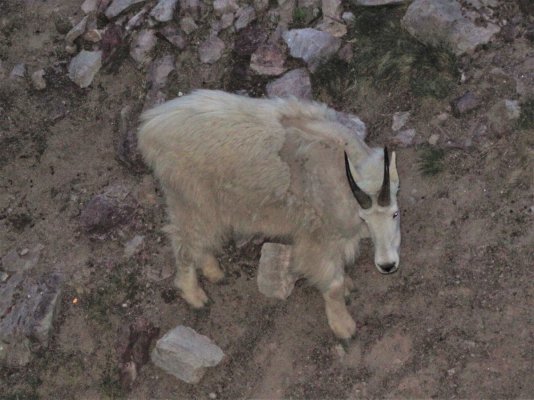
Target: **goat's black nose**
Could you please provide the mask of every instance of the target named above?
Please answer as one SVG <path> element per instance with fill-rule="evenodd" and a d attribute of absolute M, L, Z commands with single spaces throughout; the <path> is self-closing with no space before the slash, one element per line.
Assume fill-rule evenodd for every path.
<path fill-rule="evenodd" d="M 394 263 L 388 263 L 390 264 L 386 264 L 380 265 L 380 267 L 383 271 L 387 273 L 391 272 L 396 268 L 396 264 Z"/>

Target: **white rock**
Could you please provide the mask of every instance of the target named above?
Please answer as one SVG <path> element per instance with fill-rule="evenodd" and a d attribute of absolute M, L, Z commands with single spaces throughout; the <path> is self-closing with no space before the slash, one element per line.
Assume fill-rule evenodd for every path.
<path fill-rule="evenodd" d="M 499 27 L 489 22 L 486 27 L 480 26 L 463 14 L 461 5 L 455 0 L 444 1 L 440 0 L 416 0 L 409 6 L 405 15 L 402 20 L 403 25 L 410 34 L 422 42 L 429 45 L 439 47 L 437 46 L 444 45 L 451 49 L 456 55 L 473 52 L 479 45 L 488 43 L 496 33 L 500 31 Z"/>
<path fill-rule="evenodd" d="M 167 22 L 172 20 L 175 9 L 177 4 L 177 0 L 159 0 L 155 7 L 152 10 L 150 14 L 155 20 L 162 22 Z"/>
<path fill-rule="evenodd" d="M 149 29 L 145 29 L 140 31 L 136 36 L 132 42 L 130 50 L 130 55 L 136 62 L 142 66 L 148 64 L 152 59 L 152 51 L 156 45 L 157 39 L 153 30 Z"/>
<path fill-rule="evenodd" d="M 191 328 L 183 326 L 179 326 L 165 334 L 162 338 L 158 340 L 154 349 L 151 354 L 152 363 L 181 380 L 188 383 L 198 383 L 206 372 L 206 368 L 218 365 L 224 357 L 223 351 L 207 337 L 199 334 Z"/>
<path fill-rule="evenodd" d="M 312 99 L 312 87 L 309 72 L 304 68 L 300 68 L 288 72 L 281 77 L 267 84 L 266 91 L 268 97 L 285 97 L 294 96 L 298 98 L 308 99 Z"/>
<path fill-rule="evenodd" d="M 297 278 L 290 270 L 291 252 L 291 246 L 273 243 L 265 243 L 262 247 L 260 260 L 258 270 L 257 280 L 259 291 L 266 296 L 285 300 L 291 293 Z"/>
<path fill-rule="evenodd" d="M 397 131 L 401 129 L 407 122 L 410 116 L 410 112 L 395 112 L 393 115 L 392 129 L 393 131 Z"/>
<path fill-rule="evenodd" d="M 284 32 L 282 36 L 289 48 L 291 56 L 298 58 L 302 58 L 308 65 L 311 71 L 315 71 L 320 64 L 325 61 L 338 51 L 342 41 L 328 33 L 309 28 L 303 29 L 296 29 Z"/>
<path fill-rule="evenodd" d="M 113 0 L 112 2 L 106 10 L 105 14 L 108 19 L 111 19 L 116 17 L 120 14 L 125 11 L 132 6 L 139 3 L 147 1 L 145 0 Z"/>
<path fill-rule="evenodd" d="M 9 77 L 12 79 L 20 78 L 24 78 L 26 74 L 26 65 L 23 63 L 18 63 L 20 64 L 16 64 L 11 71 Z"/>
<path fill-rule="evenodd" d="M 225 44 L 221 39 L 216 36 L 212 36 L 209 38 L 200 45 L 198 50 L 199 54 L 200 61 L 203 63 L 213 64 L 220 59 L 222 55 L 225 48 Z"/>
<path fill-rule="evenodd" d="M 46 87 L 46 81 L 44 78 L 45 73 L 44 69 L 40 69 L 36 71 L 31 75 L 31 77 L 32 83 L 35 89 L 40 90 L 44 90 Z"/>
<path fill-rule="evenodd" d="M 90 51 L 82 50 L 79 54 L 72 59 L 68 67 L 69 77 L 75 83 L 82 88 L 88 87 L 101 67 L 102 51 Z"/>
<path fill-rule="evenodd" d="M 353 13 L 351 12 L 344 12 L 341 17 L 342 17 L 342 20 L 347 24 L 348 24 L 352 23 L 355 19 L 355 17 Z"/>

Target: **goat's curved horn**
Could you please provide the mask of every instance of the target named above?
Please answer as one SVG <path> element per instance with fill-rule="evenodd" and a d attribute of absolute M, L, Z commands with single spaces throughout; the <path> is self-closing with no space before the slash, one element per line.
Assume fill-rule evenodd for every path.
<path fill-rule="evenodd" d="M 384 147 L 384 176 L 382 185 L 381 190 L 378 197 L 378 205 L 383 206 L 389 206 L 391 203 L 390 185 L 389 162 L 389 157 L 387 147 Z"/>
<path fill-rule="evenodd" d="M 369 209 L 372 205 L 372 201 L 369 195 L 368 195 L 360 189 L 354 180 L 350 168 L 349 160 L 346 151 L 344 155 L 345 159 L 345 165 L 347 178 L 352 192 L 359 204 L 363 209 Z"/>

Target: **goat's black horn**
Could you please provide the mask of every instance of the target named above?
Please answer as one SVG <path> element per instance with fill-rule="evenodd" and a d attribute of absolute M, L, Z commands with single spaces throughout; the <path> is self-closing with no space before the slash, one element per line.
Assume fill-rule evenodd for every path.
<path fill-rule="evenodd" d="M 345 165 L 347 178 L 352 192 L 362 209 L 369 209 L 372 205 L 372 201 L 369 195 L 368 195 L 360 189 L 354 180 L 350 168 L 348 157 L 345 151 Z"/>
<path fill-rule="evenodd" d="M 386 146 L 384 149 L 384 174 L 382 186 L 378 198 L 378 205 L 385 207 L 391 204 L 390 184 L 389 163 L 389 159 L 388 150 Z"/>

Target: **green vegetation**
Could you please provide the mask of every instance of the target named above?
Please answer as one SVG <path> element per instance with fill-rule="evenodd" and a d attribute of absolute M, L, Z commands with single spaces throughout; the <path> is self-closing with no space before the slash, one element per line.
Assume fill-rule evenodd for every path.
<path fill-rule="evenodd" d="M 422 174 L 428 176 L 432 176 L 437 174 L 443 171 L 444 167 L 443 161 L 445 154 L 444 150 L 438 148 L 430 147 L 422 150 L 419 157 L 419 169 Z"/>
<path fill-rule="evenodd" d="M 331 96 L 337 96 L 332 90 L 342 90 L 368 82 L 379 90 L 398 94 L 409 93 L 417 97 L 426 96 L 441 98 L 447 97 L 458 81 L 458 71 L 455 55 L 444 49 L 427 47 L 414 39 L 401 27 L 401 18 L 405 10 L 404 7 L 378 7 L 374 8 L 358 8 L 354 10 L 355 20 L 349 28 L 348 39 L 353 45 L 354 56 L 348 63 L 333 60 L 321 67 L 314 76 L 317 84 L 326 88 Z"/>
<path fill-rule="evenodd" d="M 518 121 L 518 125 L 519 129 L 534 129 L 534 98 L 532 98 L 521 104 L 521 113 Z"/>
<path fill-rule="evenodd" d="M 115 313 L 120 314 L 122 311 L 122 303 L 127 302 L 131 304 L 138 302 L 142 287 L 138 280 L 140 273 L 136 267 L 128 264 L 120 264 L 114 267 L 112 271 L 106 273 L 102 280 L 99 283 L 98 288 L 81 298 L 81 304 L 86 310 L 89 317 L 94 320 L 101 323 L 107 323 L 110 314 Z"/>

